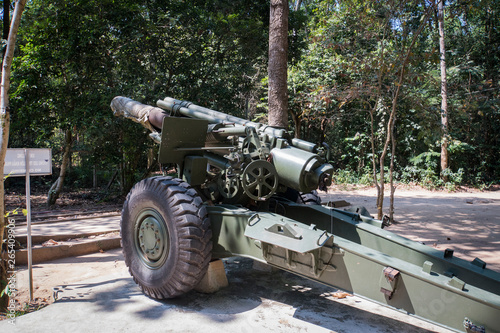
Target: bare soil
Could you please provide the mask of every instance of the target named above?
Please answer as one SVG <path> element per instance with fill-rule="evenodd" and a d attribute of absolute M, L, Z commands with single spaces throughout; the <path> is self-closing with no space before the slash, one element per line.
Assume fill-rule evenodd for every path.
<path fill-rule="evenodd" d="M 469 188 L 463 188 L 455 192 L 443 191 L 431 191 L 416 187 L 401 187 L 396 190 L 394 208 L 394 223 L 385 229 L 400 235 L 443 251 L 448 248 L 454 250 L 454 256 L 470 261 L 479 258 L 487 263 L 487 268 L 500 272 L 500 191 L 481 191 Z M 352 187 L 346 191 L 339 187 L 330 188 L 325 198 L 332 200 L 344 199 L 353 205 L 365 206 L 372 215 L 376 216 L 376 202 L 377 192 L 375 188 L 360 188 Z M 385 192 L 384 214 L 389 214 L 389 192 Z"/>
<path fill-rule="evenodd" d="M 31 191 L 30 199 L 31 209 L 32 213 L 44 213 L 70 210 L 83 211 L 105 210 L 123 204 L 124 197 L 117 195 L 110 195 L 90 190 L 81 190 L 77 192 L 62 192 L 55 205 L 51 207 L 47 207 L 47 192 L 39 189 Z M 6 188 L 5 203 L 7 212 L 26 208 L 26 197 L 24 189 L 20 191 L 18 190 L 10 191 Z"/>

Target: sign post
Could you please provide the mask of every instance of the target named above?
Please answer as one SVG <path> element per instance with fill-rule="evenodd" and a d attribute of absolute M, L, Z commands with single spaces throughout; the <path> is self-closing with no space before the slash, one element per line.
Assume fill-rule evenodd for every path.
<path fill-rule="evenodd" d="M 33 300 L 33 288 L 32 265 L 32 251 L 31 228 L 31 213 L 30 190 L 30 176 L 33 175 L 35 176 L 48 175 L 52 174 L 52 158 L 50 149 L 38 148 L 32 149 L 7 149 L 7 153 L 5 159 L 4 176 L 26 176 L 26 198 L 27 220 L 27 236 L 28 258 L 28 263 L 29 289 L 30 301 Z"/>

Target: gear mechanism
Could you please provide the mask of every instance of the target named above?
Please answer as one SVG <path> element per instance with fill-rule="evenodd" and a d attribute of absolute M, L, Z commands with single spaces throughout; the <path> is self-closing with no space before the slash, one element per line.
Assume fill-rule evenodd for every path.
<path fill-rule="evenodd" d="M 258 201 L 264 201 L 270 198 L 276 191 L 278 187 L 278 175 L 274 165 L 264 160 L 255 160 L 248 165 L 243 172 L 242 177 L 242 185 L 245 192 L 251 199 Z"/>

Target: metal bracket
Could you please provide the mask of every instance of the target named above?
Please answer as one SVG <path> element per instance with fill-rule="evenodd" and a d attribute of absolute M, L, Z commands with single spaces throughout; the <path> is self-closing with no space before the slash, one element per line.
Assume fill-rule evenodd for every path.
<path fill-rule="evenodd" d="M 337 269 L 336 265 L 331 264 L 331 260 L 334 254 L 334 252 L 331 253 L 330 258 L 328 262 L 324 262 L 321 258 L 322 252 L 323 254 L 322 248 L 318 248 L 317 250 L 310 252 L 312 259 L 311 267 L 311 271 L 314 275 L 317 279 L 318 278 L 322 275 L 324 271 L 336 271 Z"/>
<path fill-rule="evenodd" d="M 289 224 L 288 223 L 280 224 L 277 223 L 267 228 L 265 228 L 266 231 L 281 235 L 299 240 L 303 238 L 301 234 L 298 232 Z"/>
<path fill-rule="evenodd" d="M 400 273 L 399 271 L 391 267 L 386 267 L 383 272 L 384 274 L 384 275 L 389 282 L 393 282 L 398 276 Z"/>
<path fill-rule="evenodd" d="M 383 274 L 380 281 L 380 291 L 387 296 L 389 300 L 392 299 L 393 296 L 396 289 L 398 280 L 400 275 L 399 271 L 391 267 L 385 267 L 383 271 Z"/>
<path fill-rule="evenodd" d="M 254 213 L 248 217 L 244 235 L 249 238 L 255 240 L 259 240 L 262 244 L 266 243 L 272 246 L 292 251 L 299 254 L 305 254 L 320 249 L 327 250 L 338 255 L 339 250 L 334 250 L 334 239 L 333 235 L 323 230 L 318 230 L 308 225 L 274 214 L 260 212 Z M 285 252 L 280 255 L 285 258 Z M 295 254 L 293 260 L 296 259 Z M 264 245 L 262 249 L 264 252 Z"/>
<path fill-rule="evenodd" d="M 269 262 L 270 261 L 272 256 L 270 255 L 271 245 L 267 243 L 262 242 L 261 244 L 262 248 L 262 251 L 264 259 Z"/>
<path fill-rule="evenodd" d="M 293 256 L 295 252 L 292 251 L 287 249 L 286 252 L 286 264 L 288 268 L 295 268 L 296 266 L 293 261 Z"/>

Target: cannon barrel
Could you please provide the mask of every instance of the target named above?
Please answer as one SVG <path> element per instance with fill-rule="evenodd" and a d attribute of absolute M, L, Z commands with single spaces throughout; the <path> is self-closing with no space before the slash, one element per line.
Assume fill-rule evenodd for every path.
<path fill-rule="evenodd" d="M 226 114 L 222 112 L 217 111 L 196 105 L 190 102 L 178 100 L 167 96 L 164 100 L 158 100 L 157 105 L 161 108 L 171 111 L 171 116 L 180 115 L 187 117 L 206 120 L 213 124 L 222 123 L 233 123 L 240 126 L 253 127 L 258 130 L 258 132 L 264 133 L 272 137 L 282 138 L 287 134 L 286 130 L 269 126 Z"/>
<path fill-rule="evenodd" d="M 225 113 L 199 106 L 187 101 L 178 100 L 167 96 L 164 100 L 158 100 L 157 105 L 162 108 L 172 112 L 171 116 L 180 115 L 187 117 L 206 120 L 213 124 L 233 123 L 239 126 L 226 128 L 221 127 L 216 129 L 222 135 L 225 133 L 229 135 L 233 133 L 242 135 L 243 131 L 240 126 L 246 126 L 252 127 L 256 128 L 259 132 L 265 133 L 271 137 L 281 138 L 285 136 L 287 132 L 283 129 L 269 126 L 226 114 Z M 318 146 L 315 144 L 301 139 L 293 138 L 291 141 L 292 146 L 313 153 L 317 151 Z"/>
<path fill-rule="evenodd" d="M 205 119 L 212 123 L 233 123 L 244 126 L 252 124 L 251 125 L 258 128 L 261 124 L 252 122 L 241 118 L 229 115 L 224 113 L 199 106 L 187 101 L 183 101 L 175 99 L 167 96 L 164 100 L 160 100 L 156 103 L 160 107 L 169 110 L 174 114 L 171 115 L 176 115 L 176 113 L 182 114 L 184 116 L 192 118 Z"/>
<path fill-rule="evenodd" d="M 153 132 L 162 128 L 162 123 L 164 118 L 169 116 L 163 109 L 140 103 L 127 97 L 117 96 L 111 102 L 110 106 L 115 116 L 123 116 L 141 124 L 142 125 Z"/>

